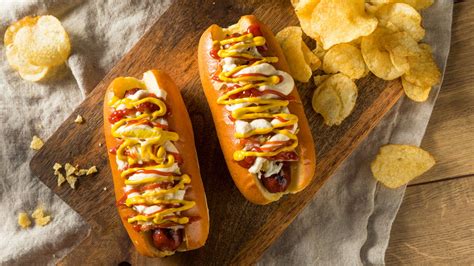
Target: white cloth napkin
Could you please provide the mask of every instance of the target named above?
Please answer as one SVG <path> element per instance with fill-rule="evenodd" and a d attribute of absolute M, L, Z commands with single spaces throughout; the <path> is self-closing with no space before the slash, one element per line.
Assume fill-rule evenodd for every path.
<path fill-rule="evenodd" d="M 40 264 L 53 263 L 65 254 L 87 235 L 89 228 L 79 215 L 72 210 L 30 173 L 28 165 L 34 152 L 28 148 L 33 134 L 47 139 L 111 68 L 138 40 L 146 30 L 170 5 L 170 0 L 162 1 L 91 1 L 45 0 L 17 1 L 0 1 L 0 31 L 1 37 L 10 23 L 26 15 L 52 14 L 60 19 L 71 37 L 74 52 L 68 60 L 70 71 L 64 80 L 48 83 L 31 83 L 23 80 L 7 65 L 4 46 L 0 45 L 0 125 L 0 175 L 0 214 L 3 218 L 0 230 L 4 241 L 0 241 L 0 264 Z M 261 264 L 324 264 L 382 263 L 389 236 L 391 225 L 403 196 L 404 189 L 387 190 L 377 185 L 373 180 L 367 166 L 380 145 L 388 142 L 419 144 L 424 133 L 439 87 L 432 92 L 429 102 L 417 105 L 404 98 L 391 112 L 364 143 L 344 164 L 335 176 L 330 179 L 314 200 L 263 257 Z M 444 67 L 449 47 L 452 5 L 450 0 L 438 0 L 436 4 L 425 12 L 425 26 L 427 30 L 427 41 L 433 45 L 439 66 Z M 43 203 L 54 218 L 48 226 L 21 230 L 17 224 L 17 216 L 20 211 L 32 211 L 38 203 Z"/>

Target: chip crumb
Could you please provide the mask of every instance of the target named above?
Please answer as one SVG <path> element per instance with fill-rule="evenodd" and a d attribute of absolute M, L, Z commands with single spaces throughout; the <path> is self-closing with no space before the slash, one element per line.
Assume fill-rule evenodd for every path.
<path fill-rule="evenodd" d="M 96 166 L 91 166 L 93 167 L 90 167 L 87 171 L 86 175 L 90 175 L 97 172 L 97 170 Z"/>
<path fill-rule="evenodd" d="M 66 180 L 69 184 L 72 189 L 75 189 L 75 184 L 77 180 L 77 177 L 73 175 L 69 175 L 71 176 L 66 176 Z"/>
<path fill-rule="evenodd" d="M 24 229 L 28 228 L 31 224 L 31 220 L 29 218 L 27 213 L 25 212 L 20 212 L 18 216 L 18 224 Z"/>
<path fill-rule="evenodd" d="M 42 226 L 44 226 L 48 224 L 51 220 L 51 217 L 49 216 L 43 216 L 45 217 L 36 218 L 35 220 L 35 224 Z"/>
<path fill-rule="evenodd" d="M 77 115 L 76 119 L 74 121 L 75 123 L 80 124 L 84 123 L 84 119 L 81 115 Z"/>
<path fill-rule="evenodd" d="M 39 150 L 43 147 L 44 143 L 39 137 L 35 135 L 32 140 L 30 146 L 31 149 L 35 150 Z"/>
<path fill-rule="evenodd" d="M 31 217 L 35 219 L 39 218 L 44 217 L 44 210 L 42 206 L 38 206 L 34 211 L 31 216 Z"/>
<path fill-rule="evenodd" d="M 55 172 L 55 175 L 59 176 L 58 177 L 57 183 L 58 187 L 62 185 L 66 180 L 63 174 L 59 172 L 56 174 Z"/>
<path fill-rule="evenodd" d="M 75 173 L 76 171 L 76 167 L 72 166 L 70 163 L 66 163 L 64 167 L 66 171 L 66 177 L 67 177 Z"/>
<path fill-rule="evenodd" d="M 79 177 L 80 176 L 86 175 L 88 171 L 88 169 L 78 169 L 74 174 Z"/>
<path fill-rule="evenodd" d="M 56 170 L 58 170 L 62 168 L 62 165 L 58 163 L 56 163 L 53 165 L 53 169 Z"/>
<path fill-rule="evenodd" d="M 45 215 L 43 206 L 39 205 L 34 211 L 31 216 L 35 219 L 35 224 L 42 226 L 44 226 L 50 222 L 51 218 L 51 216 L 47 215 Z"/>
<path fill-rule="evenodd" d="M 106 191 L 107 189 L 107 187 L 104 187 L 103 190 Z"/>

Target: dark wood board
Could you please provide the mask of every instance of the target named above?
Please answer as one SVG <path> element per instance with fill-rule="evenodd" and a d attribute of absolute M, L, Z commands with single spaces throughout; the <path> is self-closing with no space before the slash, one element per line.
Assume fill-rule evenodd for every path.
<path fill-rule="evenodd" d="M 162 263 L 177 264 L 247 264 L 255 262 L 313 198 L 315 194 L 342 162 L 373 129 L 384 115 L 397 101 L 403 93 L 399 81 L 386 82 L 371 75 L 357 82 L 359 89 L 359 97 L 354 112 L 338 127 L 323 126 L 322 118 L 312 110 L 310 101 L 314 87 L 313 83 L 298 84 L 298 89 L 303 100 L 317 149 L 318 159 L 315 181 L 301 193 L 285 197 L 278 202 L 265 206 L 257 206 L 247 202 L 235 187 L 225 165 L 209 110 L 201 88 L 198 72 L 196 51 L 200 35 L 211 24 L 229 25 L 235 23 L 244 14 L 254 14 L 276 32 L 287 26 L 298 24 L 289 0 L 267 1 L 247 0 L 225 1 L 190 1 L 182 0 L 174 3 L 160 18 L 142 38 L 104 78 L 77 109 L 60 127 L 31 161 L 31 169 L 42 181 L 83 217 L 91 226 L 91 234 L 63 259 L 62 264 L 92 264 L 111 265 L 126 260 L 134 264 Z M 133 76 L 140 77 L 143 72 L 153 67 L 168 72 L 181 89 L 192 120 L 203 180 L 207 196 L 211 220 L 210 234 L 206 246 L 198 250 L 183 253 L 161 260 L 144 258 L 136 254 L 117 214 L 105 145 L 99 148 L 99 143 L 104 144 L 102 114 L 103 94 L 109 83 L 117 76 Z M 81 178 L 75 191 L 65 186 L 57 187 L 52 167 L 55 162 L 73 162 L 84 166 L 97 165 L 99 172 L 96 176 Z M 79 125 L 73 122 L 78 113 L 86 119 L 86 124 Z"/>

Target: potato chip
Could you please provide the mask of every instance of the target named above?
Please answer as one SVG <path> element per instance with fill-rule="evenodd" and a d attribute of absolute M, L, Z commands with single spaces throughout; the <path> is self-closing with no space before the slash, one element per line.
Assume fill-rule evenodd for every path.
<path fill-rule="evenodd" d="M 376 180 L 380 181 L 381 183 L 390 188 L 397 188 L 406 184 L 416 177 L 420 176 L 431 168 L 435 164 L 435 160 L 432 155 L 419 147 L 408 145 L 402 145 L 391 144 L 381 147 L 378 154 L 375 159 L 371 164 L 371 170 Z"/>
<path fill-rule="evenodd" d="M 368 2 L 372 3 L 370 4 L 378 5 L 394 3 L 403 3 L 407 4 L 416 9 L 419 10 L 427 8 L 430 6 L 434 3 L 434 0 L 369 0 Z"/>
<path fill-rule="evenodd" d="M 311 70 L 314 71 L 318 69 L 321 65 L 321 62 L 317 55 L 312 52 L 304 42 L 302 42 L 302 49 L 304 57 L 306 62 L 310 67 Z"/>
<path fill-rule="evenodd" d="M 313 29 L 319 36 L 323 44 L 323 48 L 326 50 L 337 44 L 350 42 L 362 36 L 366 36 L 372 33 L 375 29 L 378 22 L 376 18 L 365 13 L 364 0 L 354 0 L 350 1 L 344 0 L 321 0 L 313 11 L 311 22 Z"/>
<path fill-rule="evenodd" d="M 385 5 L 378 9 L 375 15 L 379 20 L 379 25 L 387 28 L 393 31 L 404 31 L 411 35 L 415 41 L 419 42 L 425 36 L 425 31 L 421 25 L 422 17 L 414 8 L 409 5 L 402 3 L 394 3 L 396 4 Z"/>
<path fill-rule="evenodd" d="M 35 65 L 46 66 L 55 66 L 63 64 L 69 56 L 71 49 L 69 37 L 59 20 L 53 16 L 42 16 L 38 18 L 37 23 L 33 26 L 22 26 L 16 33 L 13 43 L 18 49 L 20 53 L 24 55 L 28 62 Z"/>
<path fill-rule="evenodd" d="M 378 27 L 371 35 L 362 38 L 361 47 L 361 52 L 368 69 L 378 77 L 385 80 L 392 80 L 397 78 L 404 74 L 404 72 L 397 69 L 393 64 L 391 60 L 389 52 L 385 49 L 383 39 L 392 32 L 388 30 L 383 28 Z"/>
<path fill-rule="evenodd" d="M 46 78 L 49 75 L 50 67 L 32 65 L 20 54 L 17 48 L 13 44 L 9 44 L 6 48 L 6 54 L 7 60 L 11 67 L 18 71 L 23 79 L 34 82 L 39 81 Z"/>
<path fill-rule="evenodd" d="M 317 88 L 313 95 L 312 102 L 313 109 L 318 113 L 320 113 L 323 117 L 326 125 L 330 126 L 335 125 L 340 125 L 344 119 L 350 115 L 355 105 L 358 93 L 356 84 L 348 77 L 339 73 L 326 78 Z"/>
<path fill-rule="evenodd" d="M 395 68 L 400 71 L 404 73 L 408 71 L 410 66 L 409 67 L 408 56 L 413 56 L 417 55 L 420 51 L 418 44 L 408 33 L 404 32 L 397 32 L 387 35 L 384 39 L 384 45 L 385 49 L 389 51 L 391 61 Z"/>
<path fill-rule="evenodd" d="M 33 17 L 27 16 L 15 22 L 8 27 L 5 33 L 4 38 L 4 43 L 5 47 L 13 43 L 15 36 L 19 29 L 25 26 L 32 26 L 36 24 L 39 18 L 40 17 Z"/>
<path fill-rule="evenodd" d="M 342 111 L 342 102 L 338 95 L 336 91 L 332 89 L 327 87 L 319 86 L 315 91 L 312 98 L 312 106 L 314 111 L 322 115 L 324 120 L 325 124 L 329 126 L 335 125 L 339 120 L 339 115 Z"/>
<path fill-rule="evenodd" d="M 313 31 L 311 23 L 311 19 L 313 12 L 320 0 L 291 0 L 292 4 L 295 9 L 295 12 L 300 22 L 301 27 L 302 29 L 305 33 L 307 35 L 313 39 L 319 39 L 319 37 L 317 33 Z"/>
<path fill-rule="evenodd" d="M 414 56 L 407 56 L 410 67 L 409 71 L 403 76 L 405 80 L 415 85 L 423 88 L 430 87 L 440 82 L 441 74 L 436 64 L 431 53 L 431 49 L 429 45 L 425 44 L 420 44 L 419 47 L 421 48 L 419 53 Z"/>
<path fill-rule="evenodd" d="M 318 76 L 314 76 L 314 82 L 316 86 L 317 86 L 323 83 L 326 79 L 330 77 L 332 75 L 316 75 Z"/>
<path fill-rule="evenodd" d="M 328 50 L 324 50 L 324 47 L 323 49 L 322 44 L 317 44 L 317 46 L 312 52 L 317 56 L 319 57 L 317 58 L 323 58 L 327 51 Z"/>
<path fill-rule="evenodd" d="M 294 79 L 303 82 L 308 82 L 312 75 L 311 69 L 307 62 L 306 62 L 302 47 L 303 42 L 302 39 L 302 32 L 300 27 L 291 26 L 293 27 L 288 27 L 282 30 L 276 34 L 276 38 L 279 43 L 288 62 L 290 70 L 290 73 Z"/>
<path fill-rule="evenodd" d="M 419 102 L 423 102 L 427 100 L 430 92 L 431 91 L 431 87 L 420 87 L 414 84 L 409 82 L 402 76 L 401 81 L 402 79 L 402 84 L 404 91 L 408 98 L 409 98 L 414 101 Z"/>
<path fill-rule="evenodd" d="M 354 46 L 350 44 L 339 44 L 330 48 L 325 55 L 323 60 L 323 64 L 322 68 L 324 72 L 329 73 L 335 73 L 340 72 L 352 79 L 358 79 L 364 76 L 369 72 L 363 58 L 360 50 Z"/>

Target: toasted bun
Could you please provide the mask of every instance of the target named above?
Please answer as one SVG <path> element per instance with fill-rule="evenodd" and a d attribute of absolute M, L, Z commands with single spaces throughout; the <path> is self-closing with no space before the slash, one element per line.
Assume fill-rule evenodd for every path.
<path fill-rule="evenodd" d="M 309 126 L 304 112 L 304 108 L 296 88 L 291 92 L 290 96 L 294 97 L 295 101 L 291 101 L 288 107 L 291 113 L 298 116 L 299 131 L 297 135 L 299 144 L 296 150 L 299 156 L 299 161 L 291 164 L 291 182 L 287 191 L 282 193 L 270 193 L 263 186 L 258 178 L 233 160 L 233 152 L 240 148 L 238 143 L 234 141 L 234 124 L 228 122 L 224 115 L 223 107 L 217 104 L 217 100 L 219 96 L 218 91 L 214 87 L 210 78 L 217 68 L 217 61 L 211 57 L 210 52 L 212 49 L 214 40 L 221 40 L 225 38 L 225 34 L 222 28 L 217 25 L 211 25 L 203 34 L 200 40 L 198 54 L 199 67 L 201 80 L 208 103 L 210 107 L 220 143 L 228 168 L 233 179 L 238 188 L 245 197 L 250 201 L 256 204 L 266 204 L 278 200 L 283 195 L 289 193 L 295 193 L 301 191 L 312 181 L 315 171 L 316 158 L 314 144 Z M 251 24 L 258 24 L 263 36 L 266 40 L 266 44 L 271 54 L 278 57 L 279 61 L 273 65 L 278 69 L 289 73 L 289 68 L 282 51 L 270 29 L 262 23 L 253 15 L 249 15 L 241 17 L 236 25 L 230 26 L 233 28 L 247 29 Z"/>
<path fill-rule="evenodd" d="M 194 207 L 183 213 L 184 215 L 195 216 L 199 216 L 200 219 L 192 223 L 186 225 L 184 229 L 184 241 L 177 251 L 183 251 L 196 249 L 204 245 L 207 239 L 209 230 L 209 217 L 207 203 L 204 189 L 200 174 L 198 160 L 195 147 L 192 127 L 189 116 L 179 90 L 172 80 L 166 73 L 156 70 L 151 70 L 160 88 L 167 92 L 166 104 L 171 107 L 171 115 L 167 117 L 169 128 L 179 134 L 179 140 L 174 143 L 183 159 L 184 163 L 180 166 L 182 173 L 186 173 L 191 176 L 191 186 L 186 192 L 185 199 L 192 200 L 197 203 Z M 127 218 L 131 213 L 130 208 L 117 208 L 123 224 L 136 248 L 141 255 L 152 257 L 163 257 L 173 254 L 173 252 L 164 252 L 155 248 L 152 239 L 151 232 L 138 232 L 133 229 L 131 224 L 127 222 Z M 111 125 L 108 120 L 111 113 L 111 109 L 107 104 L 113 96 L 112 88 L 108 88 L 105 95 L 104 104 L 104 130 L 107 147 L 109 149 L 117 146 L 118 143 L 111 133 Z M 113 177 L 115 194 L 117 201 L 123 197 L 124 193 L 123 188 L 125 187 L 124 180 L 120 175 L 114 154 L 108 153 L 109 160 Z"/>

